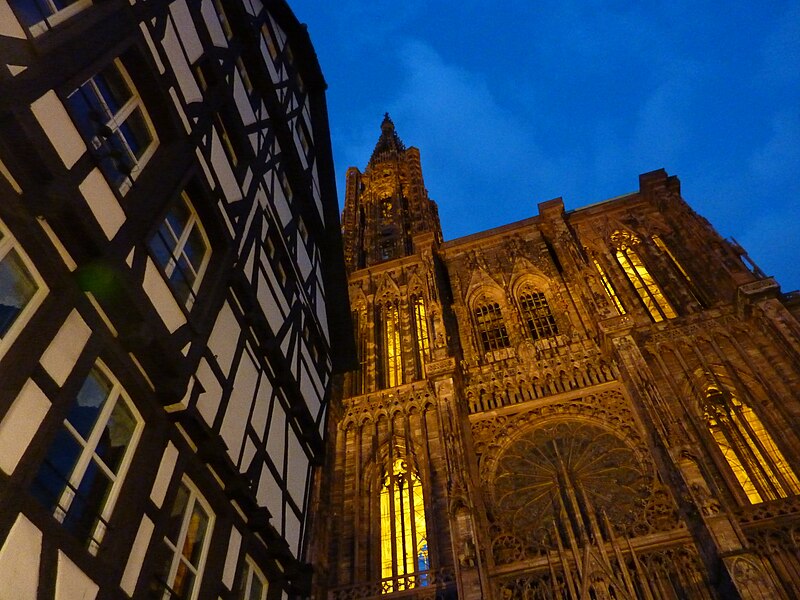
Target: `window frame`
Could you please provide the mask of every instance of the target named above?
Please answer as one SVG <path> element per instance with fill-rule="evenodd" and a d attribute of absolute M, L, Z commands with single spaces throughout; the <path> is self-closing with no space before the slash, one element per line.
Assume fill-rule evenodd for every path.
<path fill-rule="evenodd" d="M 0 220 L 0 265 L 13 251 L 37 287 L 33 294 L 13 320 L 4 334 L 0 338 L 0 361 L 17 337 L 35 313 L 49 292 L 49 288 L 18 240 L 14 237 L 4 223 Z"/>
<path fill-rule="evenodd" d="M 543 291 L 531 288 L 527 288 L 520 291 L 517 296 L 517 300 L 522 318 L 529 336 L 535 341 L 555 337 L 559 335 L 558 325 L 546 295 Z"/>
<path fill-rule="evenodd" d="M 188 192 L 184 189 L 180 193 L 177 199 L 172 202 L 163 218 L 159 222 L 159 226 L 148 241 L 148 248 L 151 255 L 177 300 L 186 311 L 191 311 L 196 301 L 197 293 L 207 272 L 213 251 L 208 234 Z M 180 269 L 179 265 L 182 257 L 186 259 L 194 276 L 185 299 L 181 299 L 178 292 L 171 279 L 176 269 Z M 200 266 L 195 270 L 191 262 L 184 253 L 187 244 L 192 234 L 196 229 L 205 245 L 205 249 Z M 182 202 L 189 215 L 177 236 L 169 220 L 170 212 L 174 209 L 176 202 Z M 166 264 L 161 263 L 152 245 L 156 239 L 160 239 L 169 253 Z M 161 232 L 165 225 L 168 230 L 172 239 L 165 239 Z"/>
<path fill-rule="evenodd" d="M 101 170 L 111 186 L 123 196 L 127 194 L 159 146 L 159 139 L 144 102 L 120 57 L 115 57 L 112 61 L 104 65 L 92 75 L 67 94 L 65 105 L 81 135 L 97 160 Z M 87 84 L 91 86 L 92 92 L 104 110 L 102 127 L 111 133 L 105 137 L 98 132 L 90 133 L 82 130 L 74 114 L 75 110 L 70 105 L 70 99 L 76 94 L 82 94 L 81 89 Z M 113 113 L 94 79 L 101 76 L 104 70 L 113 65 L 131 96 Z M 123 170 L 115 169 L 122 176 L 120 181 L 112 180 L 107 167 L 102 166 L 101 159 L 110 158 L 110 146 L 107 140 L 118 134 L 125 148 L 128 159 L 132 160 L 131 172 L 127 175 Z M 138 110 L 141 115 L 150 139 L 139 158 L 133 151 L 127 139 L 120 131 L 127 121 Z"/>
<path fill-rule="evenodd" d="M 211 539 L 214 531 L 215 515 L 210 505 L 194 483 L 188 477 L 183 477 L 180 482 L 178 492 L 184 487 L 188 494 L 181 518 L 181 522 L 175 544 L 165 534 L 162 538 L 162 551 L 165 546 L 170 556 L 166 580 L 158 580 L 157 584 L 162 590 L 161 600 L 170 600 L 177 597 L 172 587 L 175 582 L 179 565 L 183 562 L 194 576 L 194 581 L 189 595 L 181 598 L 185 600 L 196 600 L 203 583 L 203 577 Z M 183 555 L 192 515 L 197 504 L 206 513 L 207 521 L 197 566 L 193 565 Z M 174 504 L 178 497 L 177 491 L 169 510 L 174 510 Z"/>
<path fill-rule="evenodd" d="M 95 464 L 110 481 L 110 486 L 101 508 L 97 515 L 97 522 L 88 534 L 88 549 L 91 554 L 96 555 L 107 530 L 107 526 L 125 481 L 144 428 L 144 419 L 125 389 L 110 369 L 102 360 L 97 359 L 84 379 L 80 390 L 70 404 L 70 410 L 78 401 L 78 395 L 95 370 L 111 385 L 110 389 L 96 418 L 86 438 L 68 420 L 67 413 L 58 428 L 58 434 L 65 430 L 80 447 L 80 451 L 71 468 L 63 489 L 58 498 L 54 500 L 55 506 L 53 517 L 62 524 L 68 518 L 70 509 L 91 465 Z M 123 401 L 136 423 L 127 444 L 116 474 L 99 458 L 95 459 L 100 440 L 118 403 Z M 55 437 L 47 447 L 48 454 L 56 441 Z"/>
<path fill-rule="evenodd" d="M 504 350 L 510 347 L 511 343 L 500 303 L 491 299 L 487 299 L 482 302 L 473 304 L 472 315 L 477 340 L 484 355 Z"/>
<path fill-rule="evenodd" d="M 242 572 L 240 576 L 239 588 L 236 595 L 237 600 L 251 600 L 252 584 L 254 579 L 258 579 L 263 588 L 260 597 L 255 600 L 266 600 L 269 592 L 270 582 L 259 567 L 255 563 L 255 562 L 249 555 L 245 555 L 242 565 Z"/>
<path fill-rule="evenodd" d="M 10 0 L 10 5 L 21 25 L 28 30 L 31 36 L 35 38 L 49 31 L 87 8 L 93 4 L 92 0 L 77 0 L 68 3 L 60 9 L 53 0 L 43 0 L 40 2 L 33 0 Z M 35 9 L 38 13 L 41 19 L 31 24 L 27 24 L 23 18 L 19 16 L 23 11 L 18 5 L 23 4 L 35 5 Z M 45 15 L 42 9 L 45 4 L 51 12 Z"/>

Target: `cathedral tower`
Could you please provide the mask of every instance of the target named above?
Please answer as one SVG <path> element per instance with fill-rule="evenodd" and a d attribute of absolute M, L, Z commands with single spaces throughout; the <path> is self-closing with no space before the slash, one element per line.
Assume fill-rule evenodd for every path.
<path fill-rule="evenodd" d="M 800 596 L 800 427 L 800 300 L 757 269 L 738 245 L 723 239 L 681 199 L 679 181 L 661 170 L 641 175 L 637 192 L 568 212 L 560 198 L 541 203 L 534 217 L 451 241 L 442 241 L 435 204 L 426 197 L 417 149 L 405 149 L 387 115 L 376 149 L 364 173 L 349 169 L 343 222 L 350 297 L 360 367 L 343 378 L 341 400 L 332 402 L 328 432 L 328 463 L 318 490 L 317 583 L 320 598 L 599 599 L 788 599 Z"/>

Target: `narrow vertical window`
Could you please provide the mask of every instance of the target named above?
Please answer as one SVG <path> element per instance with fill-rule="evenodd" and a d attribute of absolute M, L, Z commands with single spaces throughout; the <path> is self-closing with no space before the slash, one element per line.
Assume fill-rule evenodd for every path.
<path fill-rule="evenodd" d="M 241 575 L 237 600 L 266 600 L 269 587 L 267 579 L 254 563 L 248 555 L 243 562 L 242 574 Z"/>
<path fill-rule="evenodd" d="M 352 315 L 354 331 L 354 337 L 356 344 L 357 357 L 359 362 L 359 367 L 357 371 L 352 374 L 351 391 L 353 395 L 360 395 L 366 391 L 366 379 L 368 362 L 367 337 L 366 323 L 361 310 L 353 310 Z"/>
<path fill-rule="evenodd" d="M 179 302 L 188 308 L 192 307 L 201 281 L 207 267 L 211 253 L 210 246 L 206 233 L 190 200 L 188 195 L 184 190 L 178 200 L 170 210 L 158 230 L 148 244 L 156 261 L 163 271 Z"/>
<path fill-rule="evenodd" d="M 800 494 L 800 482 L 771 436 L 753 409 L 731 394 L 722 392 L 713 386 L 706 390 L 703 412 L 706 425 L 719 449 L 748 498 L 753 504 L 797 494 Z"/>
<path fill-rule="evenodd" d="M 424 374 L 424 366 L 428 358 L 430 350 L 429 332 L 425 304 L 422 297 L 416 295 L 411 298 L 416 341 L 417 359 L 417 376 L 421 378 Z"/>
<path fill-rule="evenodd" d="M 427 571 L 431 568 L 427 540 L 424 503 L 422 487 L 417 473 L 403 461 L 398 459 L 384 476 L 380 499 L 381 509 L 381 565 L 384 593 L 391 593 L 428 585 Z"/>
<path fill-rule="evenodd" d="M 702 307 L 706 307 L 699 294 L 696 286 L 694 282 L 677 258 L 669 248 L 658 235 L 654 235 L 652 238 L 655 245 L 668 259 L 670 263 L 679 275 L 681 275 L 687 284 L 690 292 L 697 303 Z"/>
<path fill-rule="evenodd" d="M 127 191 L 146 163 L 154 153 L 157 142 L 152 124 L 141 100 L 127 72 L 119 59 L 115 59 L 111 64 L 85 82 L 67 97 L 67 106 L 77 126 L 93 150 L 106 177 L 123 193 Z"/>
<path fill-rule="evenodd" d="M 508 347 L 510 343 L 499 304 L 495 302 L 477 307 L 474 311 L 475 322 L 478 335 L 483 351 L 488 352 Z"/>
<path fill-rule="evenodd" d="M 23 323 L 47 291 L 38 274 L 18 247 L 13 238 L 0 227 L 0 348 L 7 346 L 11 339 L 20 329 Z"/>
<path fill-rule="evenodd" d="M 213 524 L 213 516 L 207 504 L 190 482 L 184 481 L 180 485 L 168 518 L 165 540 L 166 550 L 157 569 L 153 592 L 163 600 L 181 599 L 194 600 L 198 594 Z"/>
<path fill-rule="evenodd" d="M 383 358 L 385 379 L 385 383 L 387 387 L 394 387 L 403 383 L 402 372 L 402 354 L 400 320 L 398 307 L 396 302 L 389 302 L 384 306 L 382 324 L 383 344 L 384 354 Z"/>
<path fill-rule="evenodd" d="M 558 334 L 558 329 L 553 315 L 545 296 L 543 292 L 526 292 L 519 295 L 519 301 L 522 315 L 531 336 L 534 340 L 542 338 L 546 338 L 554 336 Z"/>
<path fill-rule="evenodd" d="M 595 258 L 593 261 L 600 278 L 600 280 L 609 299 L 611 300 L 619 315 L 623 315 L 626 314 L 625 309 L 612 284 L 604 270 L 598 261 Z"/>
<path fill-rule="evenodd" d="M 612 236 L 612 240 L 619 245 L 616 254 L 616 258 L 654 322 L 675 318 L 677 315 L 657 283 L 631 245 L 638 243 L 638 239 L 630 234 L 622 232 L 615 232 Z"/>
<path fill-rule="evenodd" d="M 101 541 L 143 425 L 143 421 L 117 381 L 99 363 L 93 367 L 71 406 L 32 483 L 31 492 L 71 533 L 87 543 L 91 552 L 95 553 Z"/>

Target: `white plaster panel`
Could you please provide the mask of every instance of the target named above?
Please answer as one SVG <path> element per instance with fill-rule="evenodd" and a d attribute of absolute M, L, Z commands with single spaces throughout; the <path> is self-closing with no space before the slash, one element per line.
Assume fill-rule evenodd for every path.
<path fill-rule="evenodd" d="M 254 124 L 256 119 L 245 88 L 238 71 L 234 71 L 234 85 L 233 94 L 235 102 L 242 119 L 244 125 L 247 126 Z"/>
<path fill-rule="evenodd" d="M 201 152 L 200 148 L 196 148 L 196 155 L 201 166 L 203 170 L 207 181 L 211 189 L 216 189 L 216 182 L 212 175 L 205 157 Z"/>
<path fill-rule="evenodd" d="M 220 404 L 222 392 L 221 384 L 212 370 L 206 359 L 202 359 L 195 375 L 205 391 L 198 396 L 196 407 L 198 411 L 209 426 L 213 424 L 216 415 Z"/>
<path fill-rule="evenodd" d="M 264 435 L 270 402 L 272 398 L 273 389 L 271 383 L 265 373 L 262 378 L 256 398 L 251 419 L 254 428 L 260 435 Z"/>
<path fill-rule="evenodd" d="M 19 514 L 6 539 L 4 544 L 0 550 L 0 589 L 7 598 L 15 600 L 36 600 L 37 596 L 39 567 L 42 538 L 42 534 L 24 515 Z"/>
<path fill-rule="evenodd" d="M 125 221 L 125 214 L 111 188 L 99 169 L 95 168 L 89 174 L 84 181 L 80 184 L 79 189 L 96 219 L 106 235 L 107 239 L 111 240 Z"/>
<path fill-rule="evenodd" d="M 142 286 L 165 325 L 172 334 L 181 326 L 186 323 L 186 318 L 167 284 L 152 259 L 148 258 L 146 266 L 144 280 Z"/>
<path fill-rule="evenodd" d="M 220 430 L 220 434 L 227 446 L 232 460 L 237 464 L 243 441 L 245 427 L 248 421 L 254 393 L 258 379 L 258 369 L 248 354 L 244 352 L 240 362 Z"/>
<path fill-rule="evenodd" d="M 202 101 L 202 95 L 184 54 L 179 40 L 173 24 L 169 22 L 165 29 L 165 33 L 162 42 L 165 53 L 174 73 L 182 94 L 186 103 L 189 103 Z"/>
<path fill-rule="evenodd" d="M 247 12 L 253 16 L 259 16 L 263 8 L 263 4 L 258 0 L 249 0 L 249 2 L 245 2 L 245 8 Z"/>
<path fill-rule="evenodd" d="M 273 515 L 272 524 L 278 531 L 281 531 L 283 521 L 282 510 L 283 493 L 280 486 L 267 466 L 263 465 L 258 488 L 256 495 L 257 503 L 261 506 L 267 507 Z"/>
<path fill-rule="evenodd" d="M 228 159 L 216 130 L 212 132 L 211 155 L 211 163 L 219 181 L 228 204 L 242 199 L 242 195 L 234 174 L 232 170 Z"/>
<path fill-rule="evenodd" d="M 300 371 L 300 381 L 301 393 L 306 403 L 311 414 L 313 415 L 318 412 L 321 402 L 320 395 L 315 387 L 311 378 L 310 372 L 306 364 L 303 364 Z"/>
<path fill-rule="evenodd" d="M 94 600 L 99 590 L 99 586 L 95 583 L 68 558 L 62 551 L 58 552 L 58 563 L 55 596 L 55 600 Z"/>
<path fill-rule="evenodd" d="M 203 53 L 203 48 L 194 25 L 189 9 L 185 0 L 177 0 L 170 5 L 170 10 L 185 50 L 189 63 L 194 63 Z"/>
<path fill-rule="evenodd" d="M 298 235 L 296 244 L 297 246 L 297 262 L 300 269 L 303 281 L 307 280 L 312 271 L 312 263 L 301 237 Z"/>
<path fill-rule="evenodd" d="M 63 386 L 67 378 L 73 369 L 91 334 L 91 330 L 76 310 L 73 309 L 40 359 L 40 363 L 59 387 Z"/>
<path fill-rule="evenodd" d="M 25 31 L 21 26 L 11 9 L 7 0 L 0 0 L 0 36 L 11 37 L 19 39 L 26 39 Z"/>
<path fill-rule="evenodd" d="M 8 475 L 12 474 L 22 456 L 38 430 L 51 405 L 50 401 L 36 383 L 29 379 L 24 385 L 0 424 L 0 469 Z"/>
<path fill-rule="evenodd" d="M 201 6 L 201 13 L 206 24 L 213 44 L 218 47 L 227 47 L 227 41 L 215 10 L 211 0 L 203 0 Z"/>
<path fill-rule="evenodd" d="M 166 495 L 168 487 L 173 475 L 178 456 L 178 450 L 170 441 L 164 451 L 154 483 L 150 495 L 151 499 L 157 507 L 161 507 Z"/>
<path fill-rule="evenodd" d="M 308 474 L 309 459 L 299 442 L 294 431 L 290 428 L 288 436 L 288 450 L 287 471 L 286 475 L 287 481 L 287 488 L 290 494 L 298 506 L 303 506 L 303 502 L 305 494 L 306 482 Z"/>
<path fill-rule="evenodd" d="M 298 556 L 299 550 L 299 542 L 301 525 L 299 520 L 292 511 L 287 509 L 285 520 L 285 531 L 284 535 L 294 556 Z"/>
<path fill-rule="evenodd" d="M 135 589 L 153 532 L 154 528 L 154 523 L 146 516 L 144 516 L 139 528 L 126 564 L 126 567 L 119 585 L 128 596 L 133 596 Z"/>
<path fill-rule="evenodd" d="M 15 76 L 23 72 L 29 67 L 21 65 L 16 65 L 6 64 L 7 67 L 12 76 Z"/>
<path fill-rule="evenodd" d="M 232 527 L 226 557 L 222 579 L 223 584 L 230 590 L 233 586 L 235 577 L 242 537 L 241 533 L 234 527 Z"/>
<path fill-rule="evenodd" d="M 74 125 L 62 103 L 54 91 L 50 90 L 32 104 L 31 109 L 34 115 L 67 168 L 71 168 L 86 151 L 87 147 Z"/>
<path fill-rule="evenodd" d="M 275 185 L 274 194 L 274 204 L 282 223 L 284 227 L 290 223 L 292 219 L 292 214 L 282 186 L 280 184 Z"/>
<path fill-rule="evenodd" d="M 140 25 L 140 29 L 155 62 L 157 66 L 159 73 L 163 75 L 165 72 L 165 68 L 151 35 L 149 30 L 143 21 Z"/>
<path fill-rule="evenodd" d="M 286 416 L 282 405 L 276 399 L 267 439 L 267 452 L 274 463 L 280 467 L 283 463 L 286 431 Z"/>
<path fill-rule="evenodd" d="M 174 87 L 169 87 L 169 93 L 178 114 L 184 126 L 184 128 L 187 133 L 191 133 L 192 128 L 181 102 L 176 91 Z"/>
<path fill-rule="evenodd" d="M 229 304 L 226 302 L 223 306 L 218 315 L 208 342 L 208 347 L 214 355 L 221 370 L 227 376 L 229 372 L 239 337 L 241 333 L 241 328 Z"/>

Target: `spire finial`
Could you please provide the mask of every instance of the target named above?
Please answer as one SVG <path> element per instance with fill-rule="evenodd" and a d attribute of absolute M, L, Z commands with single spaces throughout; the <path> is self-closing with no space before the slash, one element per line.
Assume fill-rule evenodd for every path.
<path fill-rule="evenodd" d="M 386 112 L 381 126 L 382 131 L 390 131 L 394 130 L 394 125 L 388 112 Z"/>

